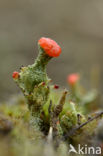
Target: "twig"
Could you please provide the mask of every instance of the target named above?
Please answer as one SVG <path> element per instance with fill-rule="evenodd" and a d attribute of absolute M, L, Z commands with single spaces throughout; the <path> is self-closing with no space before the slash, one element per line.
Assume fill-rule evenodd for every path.
<path fill-rule="evenodd" d="M 77 131 L 92 121 L 98 118 L 103 115 L 103 112 L 98 113 L 96 116 L 95 116 L 91 118 L 90 119 L 79 126 L 73 129 L 67 134 L 63 137 L 67 138 L 65 137 L 70 137 L 74 135 L 76 132 Z"/>

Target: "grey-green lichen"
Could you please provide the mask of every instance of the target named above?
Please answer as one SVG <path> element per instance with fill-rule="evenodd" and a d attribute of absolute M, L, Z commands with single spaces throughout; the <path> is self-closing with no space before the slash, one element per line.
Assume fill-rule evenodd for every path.
<path fill-rule="evenodd" d="M 52 133 L 52 138 L 57 146 L 58 146 L 58 142 L 61 140 L 66 140 L 69 142 L 74 140 L 74 135 L 78 132 L 83 132 L 87 130 L 83 127 L 93 120 L 88 120 L 84 115 L 80 105 L 76 104 L 71 101 L 71 98 L 66 97 L 68 93 L 66 90 L 62 91 L 62 95 L 57 93 L 53 90 L 53 86 L 49 84 L 50 79 L 48 77 L 46 71 L 46 67 L 47 63 L 53 58 L 46 54 L 44 50 L 38 45 L 39 47 L 39 54 L 37 58 L 33 64 L 26 67 L 22 67 L 20 71 L 19 75 L 17 78 L 13 78 L 22 91 L 26 99 L 31 116 L 31 123 L 35 130 L 40 131 L 44 133 L 44 135 L 50 135 L 49 132 Z M 96 122 L 94 127 L 96 126 L 97 122 Z"/>
<path fill-rule="evenodd" d="M 26 97 L 27 100 L 29 105 L 31 106 L 33 102 L 36 108 L 36 106 L 38 107 L 44 104 L 47 99 L 47 97 L 49 93 L 49 88 L 47 87 L 45 87 L 45 85 L 42 84 L 42 82 L 46 84 L 46 85 L 47 86 L 49 80 L 46 73 L 46 66 L 48 62 L 51 58 L 52 57 L 49 57 L 39 46 L 39 55 L 35 61 L 35 63 L 31 65 L 30 65 L 27 67 L 22 67 L 20 73 L 19 72 L 19 77 L 18 79 L 14 79 L 23 92 L 25 97 Z"/>

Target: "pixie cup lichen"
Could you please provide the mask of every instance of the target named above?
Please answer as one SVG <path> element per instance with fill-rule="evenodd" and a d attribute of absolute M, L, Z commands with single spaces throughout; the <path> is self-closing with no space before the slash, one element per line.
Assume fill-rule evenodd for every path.
<path fill-rule="evenodd" d="M 54 57 L 58 57 L 60 55 L 61 51 L 61 49 L 59 45 L 54 41 L 49 38 L 46 38 L 42 37 L 38 42 L 38 46 L 39 54 L 37 58 L 34 63 L 35 64 L 29 65 L 26 67 L 22 67 L 20 73 L 16 72 L 14 72 L 12 76 L 14 80 L 20 88 L 21 89 L 23 93 L 26 98 L 28 105 L 28 106 L 30 110 L 32 115 L 35 116 L 39 117 L 42 109 L 43 105 L 47 102 L 49 94 L 49 87 L 48 85 L 49 79 L 46 72 L 46 66 L 49 61 Z"/>
<path fill-rule="evenodd" d="M 80 137 L 79 139 L 78 134 L 81 134 L 81 136 L 86 138 L 87 133 L 87 127 L 90 128 L 91 133 L 93 128 L 93 126 L 87 124 L 98 118 L 103 115 L 103 112 L 101 112 L 97 115 L 94 117 L 92 117 L 88 120 L 86 116 L 85 116 L 82 111 L 84 108 L 84 104 L 81 108 L 78 87 L 79 75 L 77 74 L 73 74 L 68 77 L 68 81 L 71 87 L 71 93 L 76 93 L 72 95 L 71 96 L 67 90 L 63 90 L 61 95 L 61 91 L 55 91 L 60 88 L 59 87 L 58 85 L 51 85 L 49 84 L 50 80 L 47 75 L 46 70 L 46 66 L 50 60 L 54 57 L 58 57 L 61 53 L 61 49 L 60 47 L 56 42 L 49 38 L 46 38 L 42 37 L 38 42 L 39 55 L 33 64 L 26 67 L 22 67 L 19 72 L 15 71 L 12 76 L 14 80 L 20 88 L 22 91 L 26 99 L 31 116 L 30 120 L 29 120 L 34 129 L 40 132 L 46 136 L 52 136 L 52 140 L 57 147 L 58 143 L 64 140 L 69 142 L 70 143 L 77 142 L 75 141 L 80 142 Z M 97 123 L 96 121 L 94 127 L 96 127 Z M 74 102 L 71 101 L 74 99 Z"/>

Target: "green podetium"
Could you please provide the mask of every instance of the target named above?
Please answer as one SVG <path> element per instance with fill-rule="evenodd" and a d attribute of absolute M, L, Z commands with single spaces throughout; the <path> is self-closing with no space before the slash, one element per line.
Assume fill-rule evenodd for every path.
<path fill-rule="evenodd" d="M 40 118 L 40 114 L 42 110 L 43 105 L 47 102 L 49 94 L 49 89 L 48 84 L 49 80 L 46 73 L 46 67 L 47 63 L 51 60 L 52 57 L 57 57 L 60 55 L 61 51 L 61 49 L 59 45 L 54 41 L 48 38 L 42 38 L 38 41 L 39 53 L 39 54 L 36 60 L 35 59 L 35 63 L 26 67 L 22 67 L 20 73 L 16 72 L 14 72 L 12 76 L 13 76 L 14 81 L 15 81 L 22 91 L 27 100 L 28 106 L 30 110 L 32 115 L 37 118 L 38 122 Z M 37 120 L 36 123 L 38 124 Z"/>

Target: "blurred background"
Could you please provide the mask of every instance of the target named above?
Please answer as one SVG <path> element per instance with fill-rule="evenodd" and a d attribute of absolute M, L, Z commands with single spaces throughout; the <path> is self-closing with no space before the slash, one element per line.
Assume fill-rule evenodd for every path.
<path fill-rule="evenodd" d="M 62 86 L 67 86 L 66 78 L 68 74 L 72 73 L 77 72 L 81 73 L 82 77 L 82 83 L 88 88 L 93 86 L 98 88 L 102 93 L 103 89 L 103 52 L 103 0 L 85 0 L 87 1 L 79 0 L 17 0 L 0 0 L 0 101 L 8 99 L 11 95 L 16 93 L 20 91 L 12 79 L 12 72 L 16 70 L 17 72 L 22 65 L 27 66 L 28 64 L 32 64 L 34 60 L 38 54 L 37 43 L 38 39 L 43 36 L 45 37 L 49 37 L 55 40 L 60 44 L 62 48 L 62 52 L 61 56 L 51 61 L 48 66 L 48 71 L 49 77 L 53 79 L 53 82 L 58 84 Z"/>

